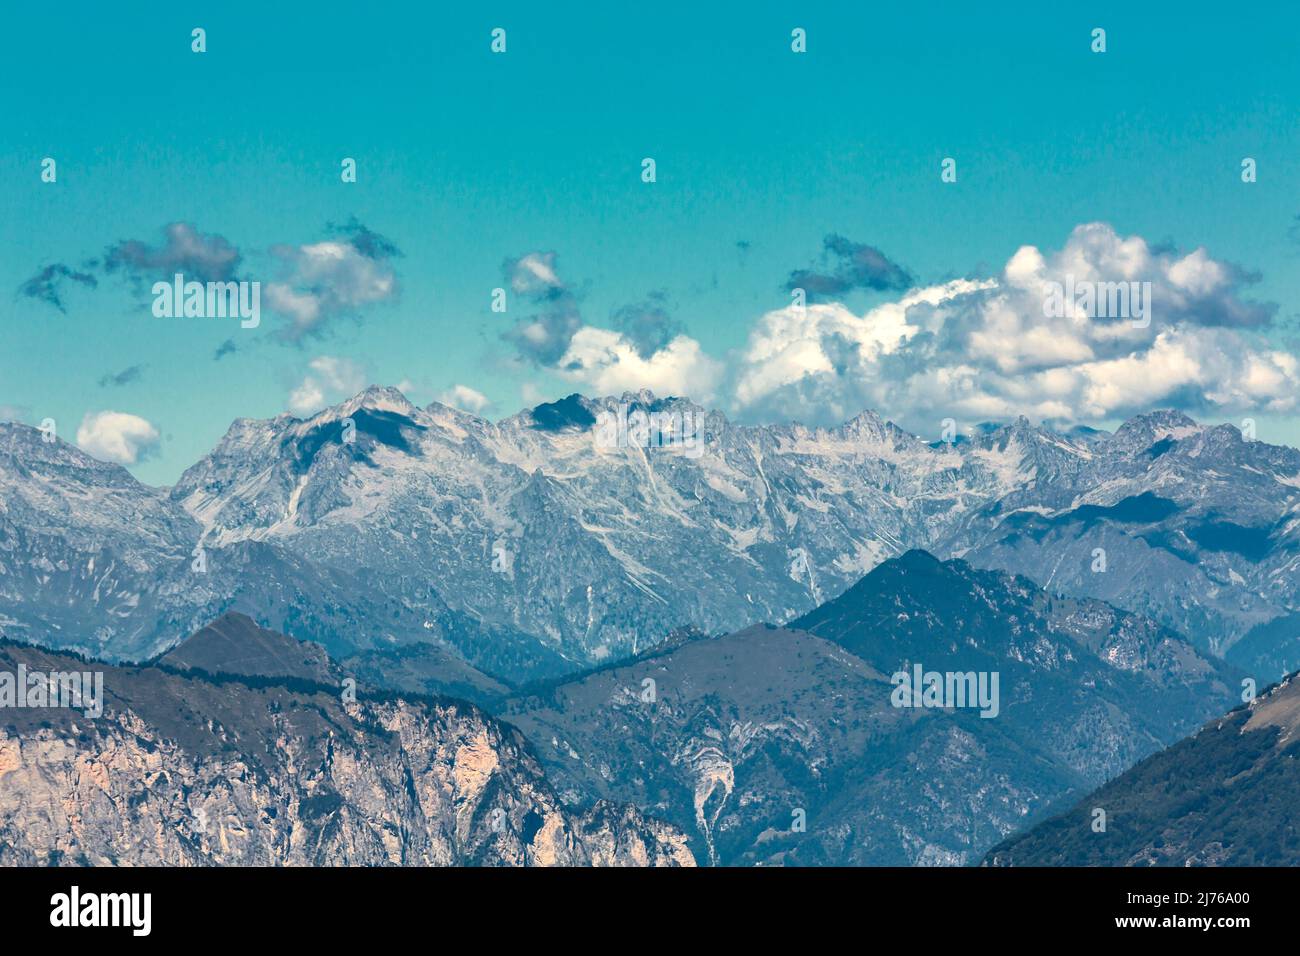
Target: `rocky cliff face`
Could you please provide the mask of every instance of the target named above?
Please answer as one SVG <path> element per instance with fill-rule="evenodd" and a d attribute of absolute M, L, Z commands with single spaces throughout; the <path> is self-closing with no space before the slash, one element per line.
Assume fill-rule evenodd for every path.
<path fill-rule="evenodd" d="M 0 673 L 103 671 L 105 695 L 103 715 L 95 719 L 76 709 L 0 708 L 0 865 L 94 864 L 411 865 L 694 865 L 683 834 L 630 808 L 599 804 L 585 811 L 567 810 L 557 799 L 518 731 L 498 723 L 470 705 L 446 700 L 361 697 L 349 703 L 337 687 L 300 678 L 220 676 L 166 666 L 114 667 L 5 642 L 0 647 Z"/>

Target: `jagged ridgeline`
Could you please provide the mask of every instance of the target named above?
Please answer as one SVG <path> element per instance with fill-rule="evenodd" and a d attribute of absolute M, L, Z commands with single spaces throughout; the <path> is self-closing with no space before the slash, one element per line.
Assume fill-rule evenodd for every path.
<path fill-rule="evenodd" d="M 544 680 L 638 653 L 683 626 L 718 635 L 763 621 L 785 623 L 843 592 L 882 560 L 914 548 L 1024 575 L 1055 592 L 1098 598 L 1171 627 L 1267 683 L 1300 664 L 1300 453 L 1164 411 L 1135 418 L 1112 434 L 1086 429 L 1060 433 L 1021 421 L 927 443 L 868 412 L 835 429 L 740 425 L 682 399 L 639 394 L 600 399 L 570 397 L 493 423 L 437 403 L 418 409 L 394 389 L 374 388 L 308 419 L 237 420 L 216 447 L 169 489 L 146 488 L 125 472 L 22 425 L 0 424 L 0 624 L 10 636 L 121 660 L 152 657 L 228 610 L 243 611 L 269 627 L 321 642 L 337 659 L 360 653 L 394 656 L 416 673 L 429 646 L 507 684 Z M 642 444 L 631 432 L 600 442 L 601 419 L 623 421 L 638 412 L 690 422 L 698 442 Z M 466 671 L 461 690 L 480 680 Z"/>

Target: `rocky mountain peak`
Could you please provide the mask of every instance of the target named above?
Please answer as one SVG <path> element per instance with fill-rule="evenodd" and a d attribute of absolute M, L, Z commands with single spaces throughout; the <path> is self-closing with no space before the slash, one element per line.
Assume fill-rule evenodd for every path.
<path fill-rule="evenodd" d="M 1117 441 L 1130 444 L 1143 442 L 1149 444 L 1168 438 L 1181 439 L 1201 431 L 1203 427 L 1181 411 L 1165 409 L 1136 416 L 1123 423 L 1116 431 L 1114 437 Z"/>
<path fill-rule="evenodd" d="M 418 416 L 419 410 L 397 387 L 387 386 L 371 385 L 350 399 L 326 411 L 334 418 L 345 417 L 355 414 L 358 410 L 383 411 L 393 412 L 410 417 Z"/>

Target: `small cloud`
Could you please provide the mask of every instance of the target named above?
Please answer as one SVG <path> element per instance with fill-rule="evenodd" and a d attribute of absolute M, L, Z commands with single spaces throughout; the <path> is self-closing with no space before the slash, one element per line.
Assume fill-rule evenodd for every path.
<path fill-rule="evenodd" d="M 438 396 L 437 400 L 443 404 L 458 408 L 473 414 L 480 414 L 492 404 L 485 395 L 470 387 L 462 384 L 457 384 Z"/>
<path fill-rule="evenodd" d="M 369 259 L 380 260 L 403 256 L 402 252 L 390 241 L 381 235 L 372 231 L 352 216 L 347 223 L 340 225 L 329 223 L 326 230 L 335 235 L 343 236 L 362 255 Z"/>
<path fill-rule="evenodd" d="M 286 270 L 285 279 L 265 285 L 262 296 L 269 306 L 291 321 L 283 335 L 290 341 L 299 341 L 309 335 L 320 334 L 333 319 L 342 316 L 354 316 L 364 307 L 393 299 L 398 291 L 395 272 L 387 260 L 400 252 L 390 242 L 367 229 L 354 219 L 347 226 L 331 228 L 347 237 L 298 246 L 280 245 L 271 250 Z"/>
<path fill-rule="evenodd" d="M 505 338 L 513 343 L 521 356 L 542 367 L 554 367 L 566 352 L 573 337 L 583 325 L 577 312 L 564 309 L 533 315 L 517 323 L 515 327 L 504 334 Z"/>
<path fill-rule="evenodd" d="M 156 427 L 144 418 L 127 413 L 108 410 L 86 414 L 77 432 L 76 439 L 79 446 L 93 457 L 123 465 L 133 465 L 143 460 L 156 451 L 161 438 L 160 433 Z"/>
<path fill-rule="evenodd" d="M 556 256 L 555 252 L 531 252 L 516 259 L 507 259 L 503 264 L 503 273 L 512 292 L 540 310 L 518 320 L 513 328 L 501 336 L 514 345 L 520 356 L 538 366 L 554 368 L 568 349 L 572 338 L 583 325 L 576 298 L 559 276 L 555 266 Z"/>
<path fill-rule="evenodd" d="M 96 288 L 98 283 L 95 277 L 89 273 L 77 271 L 62 263 L 56 263 L 47 266 L 20 286 L 18 291 L 19 295 L 45 302 L 66 314 L 63 299 L 62 286 L 65 280 L 75 282 L 90 288 Z"/>
<path fill-rule="evenodd" d="M 178 272 L 195 281 L 228 281 L 235 277 L 241 258 L 239 250 L 225 238 L 215 234 L 203 235 L 192 223 L 176 222 L 165 226 L 163 241 L 154 247 L 140 240 L 123 240 L 106 250 L 102 265 L 107 274 L 121 272 L 136 281 L 169 280 Z"/>
<path fill-rule="evenodd" d="M 648 388 L 662 394 L 690 395 L 702 400 L 711 397 L 723 371 L 720 364 L 702 352 L 698 342 L 681 333 L 679 324 L 666 313 L 663 293 L 652 293 L 645 302 L 618 309 L 611 318 L 618 328 L 613 330 L 583 324 L 575 295 L 557 272 L 554 252 L 533 252 L 504 262 L 503 271 L 513 291 L 538 306 L 540 310 L 520 320 L 502 337 L 513 343 L 521 356 L 541 368 L 552 370 L 603 395 Z"/>
<path fill-rule="evenodd" d="M 515 259 L 507 259 L 503 265 L 503 270 L 513 292 L 536 301 L 542 301 L 559 297 L 567 291 L 567 287 L 560 279 L 555 267 L 556 252 L 531 252 Z"/>
<path fill-rule="evenodd" d="M 10 404 L 0 404 L 0 422 L 6 422 L 25 423 L 31 421 L 31 410 L 29 407 Z"/>
<path fill-rule="evenodd" d="M 111 386 L 118 387 L 124 386 L 140 380 L 144 369 L 142 365 L 133 365 L 117 373 L 106 374 L 100 378 L 98 383 L 100 387 L 107 387 Z"/>
<path fill-rule="evenodd" d="M 614 325 L 633 346 L 642 357 L 647 358 L 669 344 L 682 330 L 681 324 L 672 318 L 664 307 L 664 297 L 662 293 L 654 293 L 643 303 L 625 306 L 617 310 L 613 315 Z"/>
<path fill-rule="evenodd" d="M 520 386 L 520 392 L 521 398 L 525 406 L 529 407 L 533 407 L 544 402 L 545 398 L 544 394 L 540 388 L 535 384 L 531 382 L 523 382 Z"/>
<path fill-rule="evenodd" d="M 394 387 L 405 396 L 409 399 L 415 394 L 422 390 L 411 378 L 402 378 Z"/>
<path fill-rule="evenodd" d="M 226 340 L 218 346 L 214 353 L 213 360 L 218 361 L 227 355 L 236 353 L 238 349 L 234 339 L 232 338 Z"/>
<path fill-rule="evenodd" d="M 362 391 L 366 385 L 366 376 L 361 366 L 349 359 L 331 356 L 319 356 L 309 361 L 309 371 L 301 382 L 292 392 L 288 401 L 289 411 L 300 418 L 304 418 L 331 404 L 337 403 Z"/>
<path fill-rule="evenodd" d="M 785 287 L 789 291 L 799 288 L 804 290 L 810 300 L 826 296 L 841 296 L 858 289 L 878 291 L 904 291 L 914 283 L 909 272 L 891 260 L 876 247 L 854 242 L 835 233 L 824 237 L 820 264 L 792 272 Z"/>

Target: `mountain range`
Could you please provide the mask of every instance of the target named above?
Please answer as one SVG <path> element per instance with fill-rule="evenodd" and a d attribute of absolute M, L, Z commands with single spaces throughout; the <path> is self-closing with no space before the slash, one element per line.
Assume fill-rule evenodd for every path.
<path fill-rule="evenodd" d="M 156 655 L 228 610 L 247 612 L 265 626 L 320 642 L 338 660 L 361 653 L 406 667 L 412 679 L 460 661 L 455 692 L 474 694 L 570 674 L 650 649 L 682 627 L 723 635 L 760 622 L 785 624 L 840 594 L 887 558 L 915 549 L 1025 576 L 1056 593 L 1097 598 L 1160 622 L 1267 683 L 1300 663 L 1300 451 L 1249 439 L 1232 426 L 1205 427 L 1178 413 L 1158 412 L 1128 421 L 1112 434 L 1080 428 L 1064 434 L 1021 420 L 944 442 L 926 442 L 867 412 L 833 430 L 791 425 L 743 426 L 685 400 L 640 393 L 596 399 L 573 396 L 494 422 L 436 403 L 419 409 L 394 389 L 375 387 L 306 419 L 237 420 L 214 449 L 169 488 L 156 489 L 26 425 L 0 424 L 0 628 L 11 637 L 121 661 Z M 630 442 L 611 447 L 592 437 L 599 417 L 627 411 L 696 417 L 703 441 L 695 449 Z"/>
<path fill-rule="evenodd" d="M 373 388 L 307 419 L 241 420 L 171 488 L 155 488 L 32 427 L 0 424 L 0 648 L 10 666 L 56 669 L 82 659 L 104 662 L 111 706 L 105 720 L 0 715 L 0 771 L 12 793 L 0 811 L 12 862 L 705 863 L 724 865 L 950 865 L 1029 858 L 1004 848 L 1086 794 L 1151 761 L 1235 701 L 1246 677 L 1263 684 L 1300 665 L 1300 453 L 1164 411 L 1130 420 L 1112 433 L 1010 424 L 929 443 L 867 412 L 836 429 L 739 425 L 683 399 L 569 397 L 493 423 L 439 403 L 420 410 L 394 389 Z M 698 443 L 604 440 L 600 423 L 642 415 L 699 424 Z M 926 673 L 992 684 L 993 701 L 899 700 L 899 682 Z M 483 816 L 511 824 L 482 833 Z"/>

